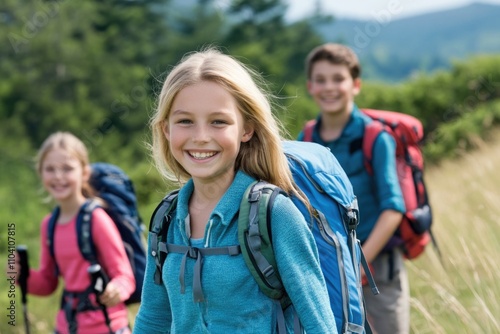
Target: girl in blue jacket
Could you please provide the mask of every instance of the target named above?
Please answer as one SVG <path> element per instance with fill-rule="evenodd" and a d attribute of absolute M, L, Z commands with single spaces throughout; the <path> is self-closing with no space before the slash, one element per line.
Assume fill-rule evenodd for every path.
<path fill-rule="evenodd" d="M 159 97 L 158 107 L 151 121 L 153 135 L 152 150 L 158 170 L 169 180 L 179 182 L 182 186 L 168 236 L 169 243 L 200 248 L 224 247 L 238 245 L 238 209 L 245 190 L 254 180 L 263 180 L 278 186 L 290 194 L 301 197 L 294 185 L 285 155 L 282 150 L 279 124 L 272 114 L 269 101 L 262 89 L 257 85 L 258 76 L 238 61 L 213 49 L 187 55 L 172 71 L 166 79 Z M 163 284 L 154 284 L 155 259 L 149 251 L 141 305 L 134 326 L 134 333 L 277 333 L 276 317 L 279 304 L 264 295 L 251 274 L 241 254 L 234 256 L 227 255 L 203 256 L 201 270 L 197 270 L 196 260 L 177 253 L 169 253 L 162 268 Z M 273 247 L 279 273 L 303 327 L 308 334 L 336 333 L 336 328 L 318 258 L 316 244 L 303 216 L 288 197 L 278 194 L 271 211 Z M 285 319 L 289 333 L 293 332 L 293 312 L 288 308 L 285 312 Z"/>

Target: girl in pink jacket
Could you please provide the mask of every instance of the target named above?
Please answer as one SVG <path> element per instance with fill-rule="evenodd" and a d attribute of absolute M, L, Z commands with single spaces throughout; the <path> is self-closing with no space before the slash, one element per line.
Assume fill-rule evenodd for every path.
<path fill-rule="evenodd" d="M 28 293 L 41 296 L 48 295 L 56 290 L 60 275 L 65 283 L 61 310 L 57 313 L 55 334 L 76 333 L 80 334 L 95 333 L 129 333 L 127 309 L 124 303 L 135 289 L 135 279 L 118 230 L 109 216 L 99 207 L 92 212 L 92 223 L 91 236 L 96 249 L 99 264 L 109 278 L 109 282 L 101 295 L 97 297 L 93 292 L 88 293 L 92 280 L 87 270 L 90 264 L 81 254 L 77 241 L 76 222 L 79 211 L 82 206 L 92 194 L 92 189 L 88 183 L 91 173 L 86 146 L 77 138 L 68 132 L 56 132 L 47 138 L 40 148 L 37 158 L 37 169 L 45 189 L 60 208 L 54 233 L 54 256 L 51 256 L 47 240 L 47 233 L 50 214 L 43 219 L 41 229 L 40 269 L 30 270 L 27 286 Z"/>

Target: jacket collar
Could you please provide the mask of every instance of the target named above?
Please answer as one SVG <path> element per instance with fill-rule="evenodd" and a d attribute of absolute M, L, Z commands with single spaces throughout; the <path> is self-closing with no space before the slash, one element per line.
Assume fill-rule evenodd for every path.
<path fill-rule="evenodd" d="M 210 219 L 214 218 L 215 216 L 219 217 L 221 224 L 227 225 L 232 221 L 234 216 L 238 213 L 241 200 L 247 188 L 255 179 L 242 171 L 238 171 L 232 183 L 219 201 L 211 214 Z M 183 223 L 189 212 L 188 206 L 189 200 L 194 190 L 194 185 L 191 178 L 180 191 L 178 197 L 177 215 L 175 216 Z"/>

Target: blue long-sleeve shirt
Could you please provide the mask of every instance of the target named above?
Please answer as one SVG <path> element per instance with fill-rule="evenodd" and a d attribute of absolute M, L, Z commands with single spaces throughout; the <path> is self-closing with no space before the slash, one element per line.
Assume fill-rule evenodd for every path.
<path fill-rule="evenodd" d="M 275 333 L 276 310 L 277 304 L 262 293 L 246 265 L 242 255 L 234 256 L 222 255 L 204 256 L 201 277 L 201 286 L 205 300 L 201 302 L 193 302 L 193 271 L 195 259 L 188 258 L 185 267 L 185 292 L 181 294 L 181 286 L 179 276 L 183 254 L 169 253 L 162 268 L 163 285 L 155 285 L 153 279 L 155 268 L 155 260 L 149 253 L 143 290 L 142 301 L 134 326 L 134 333 Z M 274 203 L 271 215 L 273 244 L 278 269 L 285 287 L 307 333 L 336 333 L 336 325 L 330 306 L 325 283 L 319 264 L 317 248 L 313 236 L 302 215 L 289 198 L 279 194 Z M 239 245 L 237 231 L 238 227 L 237 216 L 241 199 L 246 189 L 255 179 L 240 171 L 236 175 L 234 180 L 211 214 L 202 243 L 203 247 L 220 247 Z M 176 214 L 169 232 L 167 241 L 174 244 L 191 245 L 187 234 L 185 221 L 188 216 L 188 202 L 193 190 L 193 184 L 190 180 L 179 192 Z M 284 313 L 290 333 L 294 325 L 290 308 Z"/>
<path fill-rule="evenodd" d="M 367 239 L 382 211 L 389 209 L 401 212 L 406 211 L 397 175 L 395 159 L 395 140 L 386 132 L 381 133 L 374 142 L 372 163 L 373 175 L 369 174 L 365 168 L 361 142 L 365 129 L 365 125 L 372 120 L 361 112 L 355 105 L 350 118 L 339 138 L 328 142 L 323 141 L 318 133 L 321 123 L 321 116 L 318 117 L 312 136 L 313 141 L 329 148 L 345 171 L 351 182 L 359 205 L 360 220 L 357 230 L 357 236 L 363 242 Z M 303 132 L 299 134 L 298 140 L 303 140 Z"/>

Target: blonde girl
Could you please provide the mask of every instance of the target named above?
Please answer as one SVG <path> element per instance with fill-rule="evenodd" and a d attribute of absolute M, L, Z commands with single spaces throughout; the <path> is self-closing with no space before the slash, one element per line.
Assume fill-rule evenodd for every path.
<path fill-rule="evenodd" d="M 257 75 L 237 60 L 214 49 L 209 49 L 186 56 L 167 76 L 160 95 L 156 112 L 151 121 L 153 136 L 152 150 L 158 170 L 168 179 L 181 183 L 175 215 L 166 240 L 173 244 L 204 248 L 238 245 L 237 224 L 239 204 L 247 187 L 256 180 L 264 180 L 298 196 L 282 149 L 279 123 L 273 116 L 268 98 L 254 80 Z M 163 284 L 154 284 L 155 258 L 149 254 L 141 304 L 134 327 L 134 333 L 276 333 L 276 304 L 263 294 L 246 266 L 242 255 L 204 256 L 200 274 L 196 270 L 196 260 L 177 253 L 169 253 L 162 269 Z M 287 196 L 278 195 L 271 211 L 273 246 L 280 275 L 306 333 L 336 333 L 335 321 L 329 305 L 328 295 L 318 261 L 316 245 L 303 217 Z M 293 311 L 286 309 L 285 318 L 290 331 L 293 327 Z"/>
<path fill-rule="evenodd" d="M 104 314 L 97 303 L 95 294 L 84 294 L 91 284 L 88 268 L 90 263 L 83 258 L 78 247 L 76 221 L 80 209 L 92 194 L 92 190 L 88 183 L 91 172 L 86 146 L 76 137 L 69 132 L 57 132 L 50 135 L 43 143 L 38 153 L 36 166 L 44 187 L 59 208 L 54 235 L 54 257 L 51 256 L 47 240 L 48 225 L 51 215 L 46 215 L 41 224 L 41 238 L 40 269 L 31 269 L 27 283 L 28 293 L 41 296 L 51 295 L 56 290 L 60 276 L 64 283 L 62 309 L 57 313 L 55 333 L 77 333 L 81 334 L 104 333 L 129 333 L 127 310 L 124 302 L 135 289 L 135 280 L 119 232 L 110 217 L 99 207 L 92 212 L 92 239 L 96 248 L 99 262 L 111 280 L 99 300 L 106 308 L 110 323 L 107 324 Z"/>

